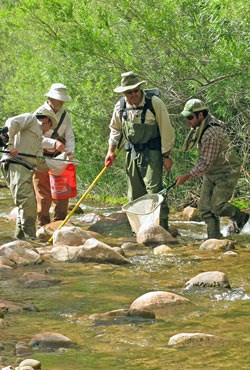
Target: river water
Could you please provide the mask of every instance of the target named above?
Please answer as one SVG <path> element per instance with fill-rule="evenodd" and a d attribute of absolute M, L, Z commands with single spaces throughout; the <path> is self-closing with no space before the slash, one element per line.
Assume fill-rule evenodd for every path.
<path fill-rule="evenodd" d="M 0 330 L 0 342 L 4 347 L 0 352 L 0 364 L 13 364 L 16 360 L 14 350 L 16 343 L 21 342 L 28 343 L 34 335 L 43 332 L 58 332 L 70 338 L 76 344 L 71 348 L 52 352 L 36 351 L 28 357 L 41 361 L 43 370 L 85 370 L 100 369 L 104 370 L 183 369 L 250 369 L 250 322 L 249 318 L 250 280 L 249 270 L 250 262 L 250 238 L 249 231 L 236 237 L 236 255 L 226 255 L 222 252 L 199 251 L 200 240 L 206 235 L 203 223 L 186 223 L 174 216 L 170 216 L 171 224 L 180 230 L 180 245 L 167 255 L 157 256 L 150 247 L 131 251 L 125 256 L 131 260 L 131 265 L 120 266 L 109 264 L 83 263 L 69 263 L 46 261 L 42 265 L 20 267 L 8 273 L 0 273 L 0 298 L 34 305 L 40 311 L 36 312 L 10 313 L 5 315 L 6 328 Z M 168 315 L 162 319 L 152 319 L 124 317 L 94 317 L 90 315 L 118 309 L 127 309 L 136 298 L 145 293 L 159 290 L 168 291 L 183 295 L 193 303 L 192 308 L 182 312 L 170 310 Z M 225 272 L 233 289 L 206 288 L 190 291 L 184 291 L 184 284 L 198 273 L 215 270 Z M 43 273 L 48 267 L 52 272 L 51 276 L 62 280 L 61 284 L 47 288 L 26 289 L 18 284 L 18 280 L 25 272 L 34 271 Z M 222 337 L 221 341 L 211 344 L 196 344 L 179 347 L 168 347 L 168 341 L 171 336 L 183 332 L 188 333 L 202 332 Z M 0 240 L 1 244 L 11 240 L 15 223 L 6 219 L 13 205 L 7 189 L 0 189 Z M 124 226 L 118 227 L 111 226 L 103 229 L 103 241 L 119 246 L 124 242 L 133 240 L 128 227 Z M 97 210 L 86 206 L 85 213 Z M 98 212 L 106 213 L 113 210 L 98 209 Z"/>

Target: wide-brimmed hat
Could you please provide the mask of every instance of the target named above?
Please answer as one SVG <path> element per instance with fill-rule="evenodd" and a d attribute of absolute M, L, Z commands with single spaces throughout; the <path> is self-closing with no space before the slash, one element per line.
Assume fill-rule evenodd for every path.
<path fill-rule="evenodd" d="M 198 99 L 191 99 L 187 101 L 183 110 L 181 113 L 181 115 L 185 117 L 185 118 L 191 115 L 195 112 L 198 112 L 203 110 L 207 110 L 208 108 L 204 102 Z"/>
<path fill-rule="evenodd" d="M 114 91 L 114 92 L 119 93 L 123 93 L 129 90 L 132 90 L 144 83 L 147 81 L 141 80 L 140 79 L 133 71 L 131 71 L 121 74 L 121 85 L 115 88 Z"/>
<path fill-rule="evenodd" d="M 51 120 L 52 124 L 52 129 L 56 128 L 58 122 L 55 114 L 53 111 L 48 109 L 43 106 L 41 106 L 34 113 L 37 119 L 47 117 Z"/>
<path fill-rule="evenodd" d="M 68 102 L 72 100 L 72 98 L 67 94 L 67 90 L 66 86 L 60 83 L 55 83 L 51 85 L 49 92 L 44 95 L 47 96 L 47 97 L 65 102 Z"/>

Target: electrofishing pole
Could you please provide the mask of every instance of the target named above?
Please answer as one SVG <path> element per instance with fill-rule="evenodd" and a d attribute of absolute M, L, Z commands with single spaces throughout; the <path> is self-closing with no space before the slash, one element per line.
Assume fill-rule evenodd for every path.
<path fill-rule="evenodd" d="M 55 157 L 45 156 L 39 156 L 26 153 L 18 153 L 18 156 L 16 157 L 21 156 L 31 157 L 33 158 L 46 159 L 60 161 L 72 163 L 79 164 L 79 161 L 77 160 L 73 160 L 63 159 Z M 9 154 L 11 155 L 10 151 L 4 150 L 0 150 L 1 153 Z"/>

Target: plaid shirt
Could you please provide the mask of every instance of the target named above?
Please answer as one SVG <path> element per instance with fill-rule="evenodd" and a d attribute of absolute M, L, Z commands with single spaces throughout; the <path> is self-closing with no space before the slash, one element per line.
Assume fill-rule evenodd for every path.
<path fill-rule="evenodd" d="M 201 176 L 205 173 L 212 167 L 214 162 L 218 156 L 220 152 L 221 146 L 225 139 L 225 135 L 223 127 L 214 126 L 210 126 L 204 133 L 202 137 L 201 142 L 199 145 L 199 159 L 196 165 L 192 168 L 188 174 L 192 177 L 197 177 Z"/>

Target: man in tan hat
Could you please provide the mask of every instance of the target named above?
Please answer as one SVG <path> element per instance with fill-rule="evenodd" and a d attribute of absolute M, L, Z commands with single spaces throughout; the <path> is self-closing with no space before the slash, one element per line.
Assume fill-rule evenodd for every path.
<path fill-rule="evenodd" d="M 224 128 L 224 124 L 209 113 L 207 106 L 204 102 L 198 99 L 190 99 L 186 104 L 181 114 L 186 119 L 186 123 L 190 126 L 191 130 L 183 146 L 183 150 L 187 151 L 197 146 L 199 151 L 199 158 L 197 163 L 189 172 L 178 177 L 176 185 L 181 185 L 191 178 L 203 176 L 203 181 L 200 198 L 199 209 L 204 220 L 207 226 L 208 239 L 213 238 L 221 238 L 220 225 L 219 217 L 229 217 L 232 221 L 228 231 L 231 233 L 239 233 L 247 222 L 249 218 L 248 214 L 242 211 L 237 207 L 229 203 L 240 175 L 241 162 L 238 156 L 230 144 Z"/>
<path fill-rule="evenodd" d="M 115 105 L 110 125 L 109 149 L 104 164 L 109 165 L 113 163 L 115 159 L 115 152 L 116 148 L 123 137 L 126 141 L 125 147 L 126 153 L 126 170 L 128 182 L 128 194 L 129 202 L 147 194 L 154 194 L 160 192 L 163 186 L 162 182 L 163 168 L 168 173 L 172 166 L 172 161 L 170 157 L 170 153 L 174 145 L 175 136 L 166 107 L 162 100 L 156 96 L 152 96 L 151 100 L 142 89 L 142 84 L 146 82 L 140 79 L 133 71 L 121 74 L 121 85 L 113 90 L 124 95 Z M 168 229 L 168 216 L 169 210 L 166 202 L 161 206 L 160 223 L 162 227 Z"/>
<path fill-rule="evenodd" d="M 41 106 L 55 113 L 58 123 L 56 128 L 47 132 L 44 137 L 43 142 L 43 147 L 45 156 L 55 157 L 62 152 L 67 152 L 67 159 L 73 159 L 75 148 L 75 139 L 72 127 L 72 125 L 69 113 L 64 108 L 64 102 L 71 102 L 71 97 L 68 95 L 66 86 L 61 83 L 53 83 L 51 86 L 49 91 L 44 95 L 49 99 Z M 36 196 L 38 216 L 37 218 L 38 226 L 42 226 L 51 222 L 49 213 L 52 202 L 55 204 L 53 221 L 64 220 L 67 215 L 68 205 L 69 199 L 52 200 L 50 187 L 50 183 L 48 171 L 36 172 L 33 179 Z"/>
<path fill-rule="evenodd" d="M 5 126 L 8 127 L 8 135 L 9 137 L 6 150 L 11 153 L 3 156 L 1 160 L 1 169 L 4 177 L 10 189 L 14 203 L 18 208 L 18 213 L 16 223 L 15 238 L 20 239 L 34 239 L 36 236 L 36 222 L 37 212 L 36 201 L 32 182 L 33 172 L 33 168 L 41 169 L 46 167 L 46 162 L 35 156 L 42 156 L 42 143 L 43 135 L 51 128 L 55 128 L 57 124 L 56 116 L 53 112 L 43 107 L 34 114 L 27 113 L 10 118 L 6 121 Z M 31 155 L 31 157 L 27 156 L 22 157 L 21 153 Z"/>

